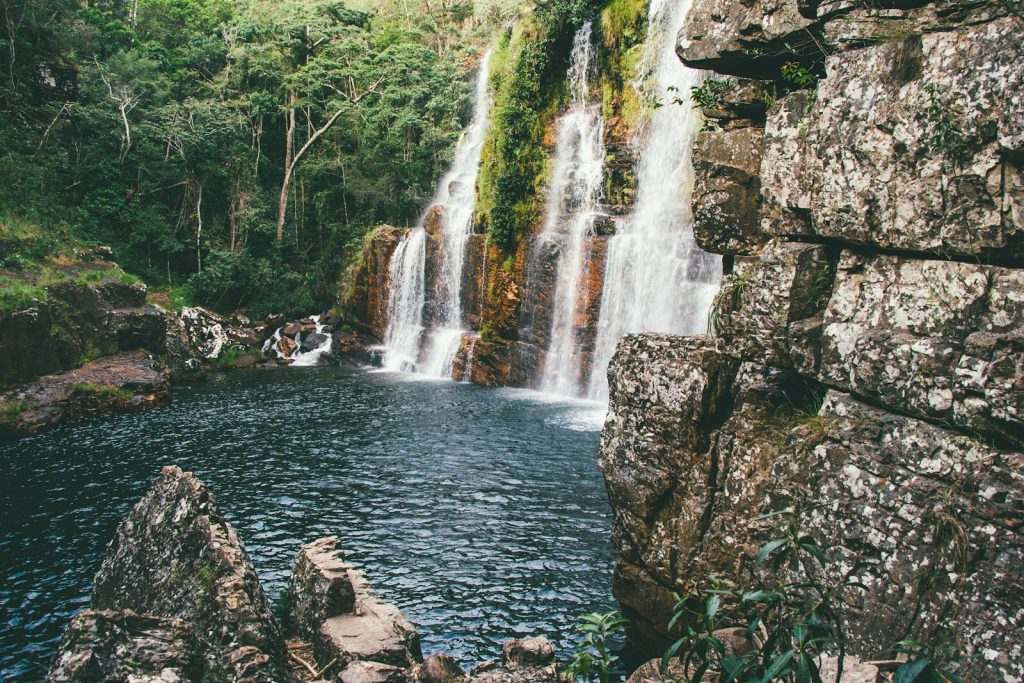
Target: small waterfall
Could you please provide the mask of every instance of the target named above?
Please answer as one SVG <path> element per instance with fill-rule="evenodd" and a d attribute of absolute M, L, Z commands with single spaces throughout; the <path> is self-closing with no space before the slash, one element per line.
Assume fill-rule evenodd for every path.
<path fill-rule="evenodd" d="M 475 200 L 476 182 L 486 130 L 489 122 L 488 71 L 490 51 L 482 59 L 476 85 L 473 118 L 459 145 L 451 168 L 438 185 L 434 203 L 444 206 L 445 218 L 442 229 L 443 247 L 441 266 L 437 278 L 437 289 L 440 301 L 438 327 L 431 332 L 425 355 L 422 372 L 431 376 L 450 377 L 454 358 L 459 349 L 461 337 L 467 331 L 463 320 L 462 299 L 462 283 L 467 244 L 472 231 L 472 217 Z"/>
<path fill-rule="evenodd" d="M 461 288 L 467 244 L 471 234 L 476 181 L 485 134 L 489 122 L 488 69 L 490 51 L 482 58 L 476 82 L 473 117 L 459 142 L 451 167 L 438 183 L 433 200 L 417 225 L 396 249 L 389 266 L 389 320 L 385 343 L 388 348 L 384 362 L 385 369 L 419 372 L 436 377 L 450 377 L 454 358 L 464 331 Z M 436 320 L 432 321 L 432 329 L 424 330 L 424 308 L 427 302 L 426 280 L 427 234 L 423 224 L 431 207 L 443 208 L 441 264 L 433 277 L 433 290 L 439 299 Z"/>
<path fill-rule="evenodd" d="M 282 353 L 279 343 L 284 335 L 285 326 L 278 327 L 271 337 L 263 343 L 262 350 L 265 353 L 272 350 L 277 358 L 282 359 L 289 358 L 293 361 L 291 366 L 313 366 L 318 364 L 322 355 L 330 351 L 332 344 L 332 336 L 325 332 L 325 325 L 320 322 L 321 315 L 313 315 L 308 318 L 314 326 L 314 330 L 305 334 L 298 332 L 294 335 L 293 345 L 287 350 L 291 351 L 290 355 Z M 295 326 L 299 323 L 290 323 Z"/>
<path fill-rule="evenodd" d="M 686 102 L 680 106 L 669 102 L 674 97 L 687 100 L 691 87 L 701 84 L 702 73 L 682 65 L 675 53 L 675 39 L 687 16 L 693 0 L 651 0 L 644 60 L 648 78 L 649 94 L 661 102 L 642 132 L 639 142 L 638 189 L 635 209 L 609 241 L 589 394 L 592 398 L 607 399 L 607 368 L 617 342 L 624 334 L 644 331 L 694 335 L 706 331 L 708 311 L 719 286 L 721 275 L 721 257 L 701 251 L 693 239 L 690 201 L 693 182 L 691 150 L 701 123 L 701 115 Z"/>
<path fill-rule="evenodd" d="M 389 264 L 389 274 L 388 325 L 385 336 L 385 344 L 388 350 L 384 356 L 383 367 L 388 370 L 411 371 L 415 370 L 423 329 L 423 311 L 425 300 L 426 231 L 419 227 L 407 233 L 396 248 Z"/>
<path fill-rule="evenodd" d="M 578 331 L 578 312 L 581 282 L 588 266 L 586 256 L 602 191 L 605 151 L 603 139 L 604 125 L 600 104 L 589 104 L 589 88 L 594 50 L 591 37 L 592 25 L 589 21 L 576 32 L 568 72 L 571 97 L 570 109 L 558 121 L 554 166 L 541 241 L 553 242 L 558 251 L 556 288 L 554 292 L 550 336 L 540 386 L 543 391 L 574 396 L 580 393 L 582 362 Z"/>

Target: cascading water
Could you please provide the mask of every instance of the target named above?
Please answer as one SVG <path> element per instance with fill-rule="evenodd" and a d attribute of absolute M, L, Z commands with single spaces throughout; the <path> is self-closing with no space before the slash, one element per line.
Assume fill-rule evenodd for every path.
<path fill-rule="evenodd" d="M 632 213 L 609 241 L 589 396 L 596 399 L 607 399 L 607 368 L 617 342 L 624 334 L 641 331 L 692 334 L 705 332 L 708 313 L 721 279 L 721 257 L 704 252 L 694 243 L 690 202 L 693 180 L 691 156 L 694 140 L 702 124 L 701 115 L 686 103 L 681 106 L 662 101 L 672 96 L 684 97 L 703 80 L 700 72 L 683 66 L 675 53 L 675 37 L 684 24 L 693 0 L 651 0 L 644 60 L 648 93 L 663 104 L 656 107 L 639 140 L 638 186 L 637 201 Z"/>
<path fill-rule="evenodd" d="M 440 267 L 434 277 L 434 289 L 439 298 L 436 325 L 430 330 L 424 329 L 426 243 L 428 237 L 424 228 L 425 214 L 396 250 L 389 266 L 389 321 L 385 342 L 388 348 L 384 362 L 385 369 L 412 371 L 438 377 L 450 377 L 454 358 L 465 330 L 462 308 L 462 282 L 466 248 L 471 233 L 476 181 L 484 139 L 489 121 L 488 75 L 489 51 L 482 58 L 476 83 L 473 116 L 457 147 L 452 166 L 439 182 L 430 207 L 442 206 L 444 214 L 441 236 L 443 243 Z"/>
<path fill-rule="evenodd" d="M 330 351 L 332 344 L 332 338 L 330 334 L 325 333 L 325 325 L 320 322 L 321 316 L 313 315 L 309 319 L 314 326 L 314 330 L 305 334 L 299 333 L 294 336 L 295 349 L 289 357 L 280 351 L 279 343 L 283 335 L 284 326 L 277 328 L 271 337 L 265 341 L 261 351 L 265 353 L 272 350 L 277 358 L 281 359 L 288 358 L 292 360 L 291 366 L 313 366 L 319 364 L 321 355 Z"/>
<path fill-rule="evenodd" d="M 385 337 L 386 352 L 383 363 L 385 369 L 399 371 L 411 371 L 415 370 L 423 329 L 423 311 L 425 300 L 425 278 L 426 232 L 421 226 L 408 233 L 396 248 L 389 263 L 389 278 L 388 325 Z"/>
<path fill-rule="evenodd" d="M 548 197 L 544 228 L 539 240 L 556 243 L 558 249 L 557 278 L 553 301 L 550 340 L 540 384 L 542 391 L 576 396 L 580 391 L 582 361 L 577 324 L 580 285 L 587 266 L 588 239 L 593 233 L 594 221 L 601 198 L 604 167 L 603 119 L 599 104 L 589 104 L 589 81 L 592 69 L 593 46 L 591 38 L 592 24 L 588 21 L 576 32 L 568 74 L 571 96 L 570 109 L 558 121 L 554 169 Z"/>

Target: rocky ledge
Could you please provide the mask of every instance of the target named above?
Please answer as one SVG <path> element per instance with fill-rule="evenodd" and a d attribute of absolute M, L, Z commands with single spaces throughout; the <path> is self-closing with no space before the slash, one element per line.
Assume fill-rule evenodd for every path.
<path fill-rule="evenodd" d="M 168 404 L 170 400 L 169 372 L 162 363 L 146 350 L 136 350 L 118 355 L 101 358 L 69 371 L 41 377 L 19 388 L 0 394 L 0 436 L 16 436 L 37 433 L 63 422 L 98 415 L 122 412 L 134 412 Z"/>
<path fill-rule="evenodd" d="M 299 548 L 280 621 L 273 614 L 251 562 L 233 527 L 225 520 L 212 494 L 193 474 L 168 465 L 118 529 L 96 577 L 90 607 L 73 617 L 56 653 L 47 682 L 232 681 L 242 683 L 278 683 L 331 680 L 346 683 L 554 683 L 562 680 L 551 644 L 544 637 L 506 641 L 500 661 L 486 662 L 466 673 L 452 657 L 439 653 L 423 659 L 416 629 L 397 607 L 381 600 L 370 587 L 363 573 L 345 561 L 338 537 L 320 538 Z"/>

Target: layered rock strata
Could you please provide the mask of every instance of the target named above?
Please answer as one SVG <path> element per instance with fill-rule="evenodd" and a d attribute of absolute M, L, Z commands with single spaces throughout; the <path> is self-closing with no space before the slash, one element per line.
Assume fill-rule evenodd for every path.
<path fill-rule="evenodd" d="M 741 581 L 762 543 L 779 535 L 778 518 L 757 519 L 767 513 L 800 506 L 802 529 L 827 550 L 821 580 L 833 586 L 850 576 L 865 587 L 843 595 L 842 625 L 850 653 L 866 660 L 890 659 L 896 641 L 951 642 L 963 656 L 961 675 L 977 681 L 1018 681 L 1024 673 L 1024 538 L 1024 255 L 1021 251 L 1022 45 L 1024 22 L 1002 3 L 918 3 L 882 8 L 859 4 L 698 0 L 677 48 L 683 61 L 724 74 L 695 149 L 694 233 L 703 248 L 726 255 L 731 268 L 711 315 L 716 337 L 635 336 L 622 340 L 610 370 L 611 398 L 600 458 L 614 512 L 613 539 L 621 554 L 612 581 L 636 643 L 656 655 L 671 636 L 667 628 L 675 598 L 713 575 Z"/>

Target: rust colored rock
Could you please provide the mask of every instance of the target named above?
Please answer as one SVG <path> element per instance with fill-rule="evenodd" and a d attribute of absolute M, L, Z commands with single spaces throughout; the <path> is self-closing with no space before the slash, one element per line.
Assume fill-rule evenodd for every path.
<path fill-rule="evenodd" d="M 376 662 L 354 661 L 343 670 L 338 679 L 342 683 L 407 683 L 411 680 L 406 669 Z"/>
<path fill-rule="evenodd" d="M 275 345 L 280 354 L 286 358 L 291 357 L 299 347 L 298 343 L 288 336 L 282 336 Z"/>
<path fill-rule="evenodd" d="M 363 330 L 380 340 L 385 336 L 388 320 L 389 268 L 392 256 L 399 243 L 409 233 L 408 229 L 389 226 L 379 226 L 368 238 L 357 261 L 344 275 L 339 284 L 339 304 L 362 326 Z"/>
<path fill-rule="evenodd" d="M 302 325 L 294 320 L 283 325 L 281 332 L 282 337 L 288 337 L 294 339 L 302 330 Z"/>
<path fill-rule="evenodd" d="M 548 639 L 540 636 L 518 639 L 509 639 L 504 642 L 502 652 L 503 660 L 506 665 L 543 665 L 554 661 L 555 649 Z"/>
<path fill-rule="evenodd" d="M 435 205 L 428 210 L 423 222 L 423 227 L 430 236 L 435 237 L 439 237 L 442 235 L 447 218 L 447 213 L 443 205 Z"/>

